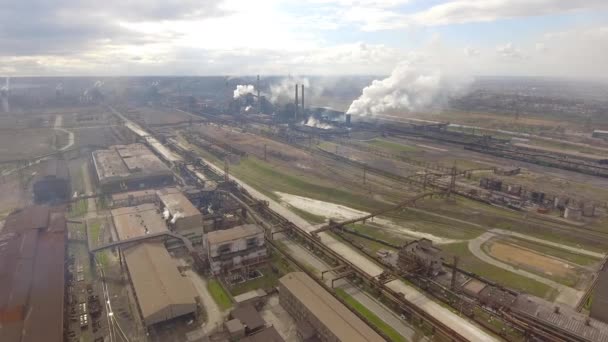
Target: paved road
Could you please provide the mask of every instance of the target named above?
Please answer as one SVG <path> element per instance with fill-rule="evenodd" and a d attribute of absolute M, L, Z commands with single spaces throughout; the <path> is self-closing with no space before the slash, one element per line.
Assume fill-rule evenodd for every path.
<path fill-rule="evenodd" d="M 65 150 L 73 146 L 74 142 L 74 133 L 63 128 L 62 127 L 63 119 L 63 115 L 60 114 L 56 116 L 54 124 L 54 129 L 65 133 L 68 134 L 68 144 L 67 144 L 59 149 L 61 151 Z"/>
<path fill-rule="evenodd" d="M 190 269 L 185 272 L 190 279 L 196 290 L 200 296 L 207 316 L 207 320 L 203 327 L 204 332 L 208 334 L 222 325 L 224 321 L 225 313 L 221 310 L 212 297 L 207 288 L 207 284 L 205 279 L 191 269 Z"/>
<path fill-rule="evenodd" d="M 482 245 L 489 240 L 497 235 L 491 232 L 487 232 L 474 239 L 470 240 L 468 244 L 469 249 L 476 257 L 485 262 L 495 266 L 534 280 L 554 288 L 560 292 L 556 300 L 557 301 L 575 307 L 582 296 L 583 296 L 584 292 L 564 285 L 530 272 L 516 268 L 510 265 L 497 260 L 487 255 L 482 249 Z"/>
<path fill-rule="evenodd" d="M 605 257 L 605 254 L 596 252 L 589 251 L 583 248 L 574 247 L 569 245 L 557 243 L 528 235 L 507 230 L 485 226 L 469 221 L 459 219 L 444 215 L 431 212 L 416 208 L 408 208 L 408 210 L 424 213 L 429 215 L 446 219 L 483 229 L 489 229 L 490 232 L 500 235 L 507 235 L 519 238 L 565 250 L 576 254 L 585 255 L 601 259 Z"/>

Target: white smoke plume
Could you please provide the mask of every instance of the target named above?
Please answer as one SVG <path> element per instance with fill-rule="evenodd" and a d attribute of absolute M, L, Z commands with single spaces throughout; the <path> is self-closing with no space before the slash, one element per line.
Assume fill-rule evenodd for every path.
<path fill-rule="evenodd" d="M 250 85 L 237 85 L 233 93 L 233 98 L 236 99 L 247 94 L 254 94 L 255 90 L 255 86 L 248 84 Z"/>
<path fill-rule="evenodd" d="M 170 215 L 170 212 L 168 208 L 166 207 L 165 207 L 162 215 L 165 220 L 169 219 Z"/>
<path fill-rule="evenodd" d="M 321 122 L 312 116 L 310 116 L 304 124 L 306 126 L 318 128 L 323 129 L 331 129 L 334 127 L 330 124 L 329 124 Z"/>
<path fill-rule="evenodd" d="M 390 76 L 382 80 L 374 80 L 371 85 L 364 88 L 360 97 L 352 102 L 347 112 L 349 114 L 361 116 L 370 116 L 393 113 L 411 112 L 425 110 L 440 109 L 450 97 L 462 95 L 471 81 L 461 77 L 448 77 L 438 69 L 418 67 L 409 62 L 402 62 L 392 71 Z"/>
<path fill-rule="evenodd" d="M 171 224 L 175 224 L 176 221 L 180 218 L 184 217 L 184 216 L 181 212 L 177 212 L 172 218 L 170 222 Z"/>

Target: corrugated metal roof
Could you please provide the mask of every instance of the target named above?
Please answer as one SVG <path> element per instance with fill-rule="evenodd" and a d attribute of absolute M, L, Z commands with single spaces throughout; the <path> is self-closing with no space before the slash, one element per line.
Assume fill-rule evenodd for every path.
<path fill-rule="evenodd" d="M 286 275 L 280 279 L 280 283 L 286 288 L 321 322 L 341 341 L 357 342 L 358 341 L 384 341 L 384 339 L 322 287 L 306 274 L 302 272 L 293 272 Z"/>
<path fill-rule="evenodd" d="M 170 316 L 171 307 L 176 305 L 183 306 L 190 306 L 193 312 L 196 307 L 195 297 L 196 293 L 189 279 L 180 274 L 175 263 L 171 258 L 163 244 L 159 242 L 145 242 L 123 250 L 125 259 L 136 294 L 141 312 L 145 320 L 156 315 L 162 311 L 167 311 L 168 315 L 163 316 Z"/>
<path fill-rule="evenodd" d="M 229 229 L 213 231 L 207 234 L 207 240 L 209 244 L 218 244 L 253 236 L 264 232 L 261 228 L 254 224 L 246 224 Z"/>
<path fill-rule="evenodd" d="M 120 240 L 125 240 L 131 238 L 143 236 L 147 234 L 168 231 L 167 226 L 161 215 L 157 212 L 157 208 L 152 202 L 130 207 L 124 207 L 111 210 L 115 227 Z"/>
<path fill-rule="evenodd" d="M 65 259 L 65 219 L 62 212 L 53 212 L 49 224 L 48 219 L 49 208 L 27 208 L 10 216 L 10 232 L 4 231 L 0 236 L 0 297 L 0 342 L 31 342 L 38 341 L 59 342 L 63 340 L 64 265 Z M 46 212 L 46 220 L 42 220 L 38 216 Z M 28 213 L 37 217 L 28 219 Z M 45 221 L 48 225 L 40 226 Z"/>

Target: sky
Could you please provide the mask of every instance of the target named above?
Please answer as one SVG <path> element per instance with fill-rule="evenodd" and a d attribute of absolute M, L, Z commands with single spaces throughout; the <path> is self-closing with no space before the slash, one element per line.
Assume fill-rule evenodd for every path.
<path fill-rule="evenodd" d="M 580 78 L 608 78 L 608 0 L 371 0 L 227 0 L 1 0 L 0 14 L 0 75 L 12 76 L 215 75 L 385 75 L 405 61 L 439 68 L 445 73 L 476 75 L 573 77 Z"/>

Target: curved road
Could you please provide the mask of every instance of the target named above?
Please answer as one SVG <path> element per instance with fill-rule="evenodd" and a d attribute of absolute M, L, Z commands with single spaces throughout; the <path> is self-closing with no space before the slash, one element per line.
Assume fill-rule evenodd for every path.
<path fill-rule="evenodd" d="M 533 273 L 518 269 L 510 265 L 497 260 L 489 256 L 483 251 L 482 246 L 485 242 L 498 235 L 491 232 L 486 232 L 478 237 L 469 241 L 468 247 L 475 257 L 487 263 L 534 280 L 549 286 L 558 290 L 559 294 L 556 300 L 573 307 L 577 305 L 578 302 L 583 295 L 583 292 L 556 282 Z"/>

